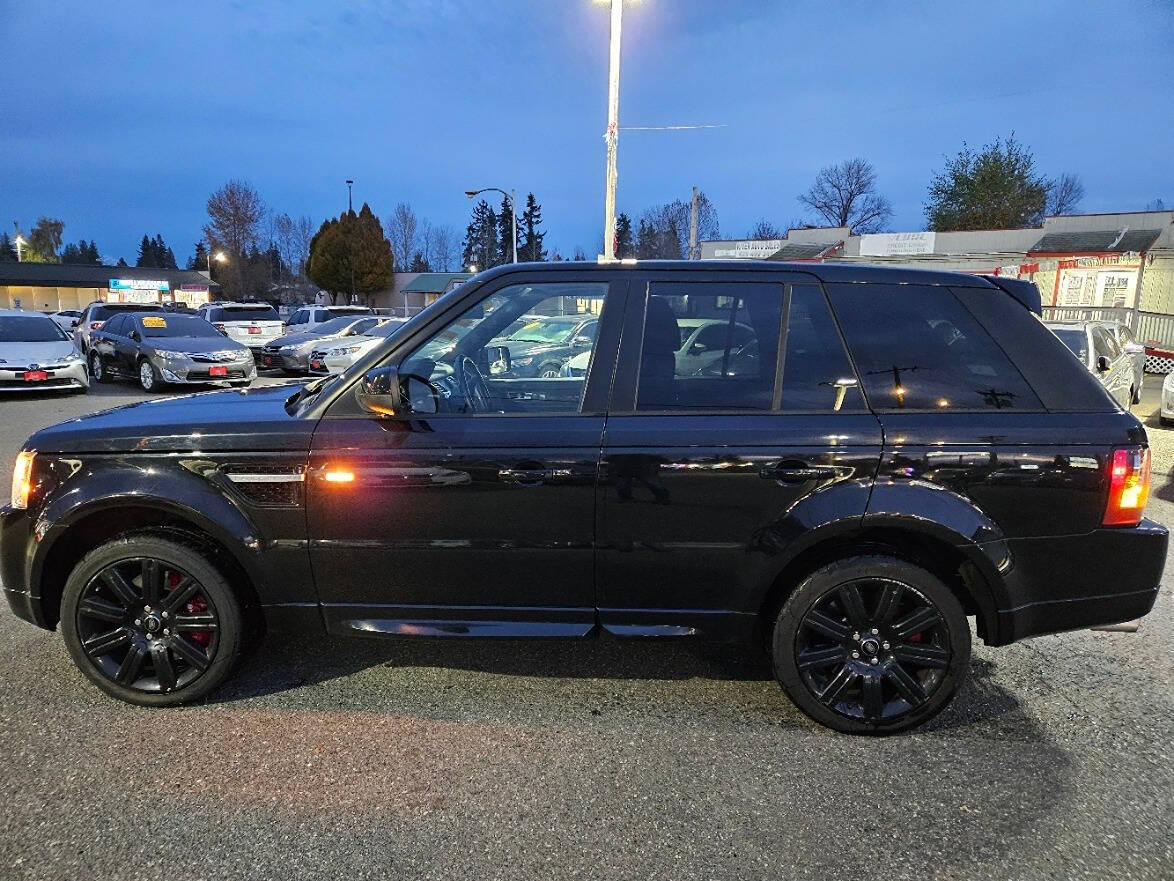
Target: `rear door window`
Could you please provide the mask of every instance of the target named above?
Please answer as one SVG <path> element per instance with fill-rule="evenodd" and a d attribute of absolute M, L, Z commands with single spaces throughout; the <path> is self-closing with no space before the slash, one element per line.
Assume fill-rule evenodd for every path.
<path fill-rule="evenodd" d="M 909 409 L 920 410 L 1043 409 L 1039 399 L 1001 349 L 948 289 L 924 286 L 880 284 L 830 284 L 826 289 L 872 408 L 882 411 Z"/>
<path fill-rule="evenodd" d="M 864 402 L 857 381 L 822 291 L 817 285 L 792 286 L 788 318 L 781 401 L 781 409 L 785 411 L 859 411 L 864 409 Z"/>
<path fill-rule="evenodd" d="M 127 313 L 117 313 L 105 322 L 101 330 L 108 334 L 118 336 L 126 336 L 128 328 L 126 326 L 128 319 Z"/>

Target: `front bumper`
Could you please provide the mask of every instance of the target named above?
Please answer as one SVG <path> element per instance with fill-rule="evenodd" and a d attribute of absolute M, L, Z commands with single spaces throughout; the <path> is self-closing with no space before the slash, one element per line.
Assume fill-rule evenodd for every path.
<path fill-rule="evenodd" d="M 268 347 L 263 347 L 259 353 L 255 353 L 254 358 L 259 369 L 277 369 L 306 372 L 309 367 L 309 353 L 305 351 L 297 352 L 290 354 L 283 354 L 278 350 L 274 350 Z"/>
<path fill-rule="evenodd" d="M 254 380 L 257 375 L 256 367 L 252 358 L 236 361 L 198 361 L 190 359 L 174 359 L 152 358 L 153 362 L 163 380 L 170 384 L 204 384 Z M 213 373 L 213 368 L 224 368 L 225 374 Z"/>
<path fill-rule="evenodd" d="M 34 548 L 32 518 L 26 510 L 7 507 L 0 508 L 0 580 L 6 600 L 17 617 L 41 627 L 52 629 L 44 616 L 39 590 L 34 594 L 30 579 L 31 562 Z"/>
<path fill-rule="evenodd" d="M 46 365 L 39 365 L 39 369 L 45 371 L 48 375 L 47 380 L 27 381 L 25 377 L 26 367 L 13 365 L 0 366 L 0 392 L 33 392 L 57 389 L 66 390 L 89 388 L 89 376 L 84 361 Z"/>
<path fill-rule="evenodd" d="M 1083 535 L 1008 540 L 1010 566 L 1004 579 L 1013 606 L 997 610 L 998 635 L 987 634 L 988 644 L 1005 644 L 1033 636 L 1121 623 L 1141 618 L 1152 609 L 1158 594 L 1170 537 L 1167 528 L 1146 518 L 1135 528 L 1102 528 Z"/>

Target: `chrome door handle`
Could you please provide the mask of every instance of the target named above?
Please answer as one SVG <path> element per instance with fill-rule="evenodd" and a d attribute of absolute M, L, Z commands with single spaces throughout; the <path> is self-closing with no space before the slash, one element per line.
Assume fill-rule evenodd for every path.
<path fill-rule="evenodd" d="M 814 480 L 832 479 L 838 475 L 838 470 L 833 466 L 786 466 L 768 465 L 760 468 L 760 476 L 766 479 L 772 479 L 787 483 L 801 483 Z"/>
<path fill-rule="evenodd" d="M 539 486 L 552 474 L 548 469 L 511 469 L 507 468 L 498 470 L 498 476 L 501 481 L 521 486 Z"/>

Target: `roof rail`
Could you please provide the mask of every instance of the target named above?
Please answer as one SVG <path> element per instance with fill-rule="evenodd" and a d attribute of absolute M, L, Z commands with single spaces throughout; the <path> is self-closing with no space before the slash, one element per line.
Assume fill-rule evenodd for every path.
<path fill-rule="evenodd" d="M 982 275 L 982 277 L 1009 294 L 1026 308 L 1037 315 L 1042 317 L 1042 299 L 1038 288 L 1035 282 L 995 275 Z"/>

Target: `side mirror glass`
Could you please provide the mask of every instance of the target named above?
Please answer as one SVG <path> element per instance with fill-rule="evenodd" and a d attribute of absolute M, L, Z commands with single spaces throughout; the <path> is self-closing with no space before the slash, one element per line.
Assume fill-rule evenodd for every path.
<path fill-rule="evenodd" d="M 432 385 L 422 378 L 411 374 L 401 375 L 395 366 L 383 366 L 368 371 L 360 381 L 357 391 L 357 398 L 360 405 L 366 411 L 382 417 L 435 414 L 440 409 L 436 392 Z"/>
<path fill-rule="evenodd" d="M 574 338 L 572 345 L 576 347 L 592 347 L 593 341 L 591 337 L 585 335 L 581 335 Z"/>
<path fill-rule="evenodd" d="M 1111 361 L 1107 356 L 1098 356 L 1096 363 L 1097 370 L 1100 372 L 1108 372 L 1111 368 Z"/>
<path fill-rule="evenodd" d="M 505 346 L 488 346 L 485 350 L 490 375 L 495 376 L 509 373 L 512 368 L 512 364 L 509 347 Z"/>

